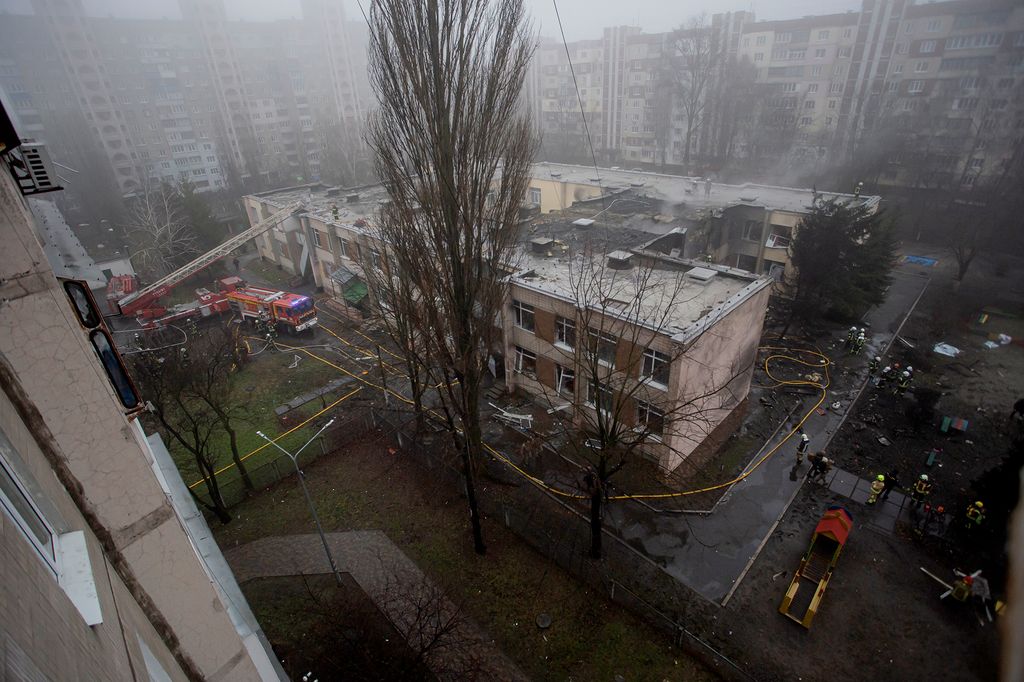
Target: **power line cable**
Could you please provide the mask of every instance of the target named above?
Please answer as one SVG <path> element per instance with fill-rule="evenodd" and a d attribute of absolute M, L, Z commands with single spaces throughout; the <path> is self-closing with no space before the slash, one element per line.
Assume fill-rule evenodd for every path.
<path fill-rule="evenodd" d="M 592 160 L 599 187 L 602 192 L 602 206 L 604 206 L 604 194 L 594 147 L 586 116 L 583 102 L 567 42 L 565 37 L 564 30 L 557 5 L 557 0 L 552 0 L 553 5 L 568 63 L 579 105 L 583 124 L 588 143 L 592 156 Z"/>

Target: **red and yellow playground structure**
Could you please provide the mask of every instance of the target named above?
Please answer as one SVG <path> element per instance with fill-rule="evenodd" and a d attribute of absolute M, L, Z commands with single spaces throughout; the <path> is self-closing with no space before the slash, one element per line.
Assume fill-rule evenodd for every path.
<path fill-rule="evenodd" d="M 809 548 L 803 557 L 783 600 L 779 608 L 779 612 L 809 629 L 832 575 L 833 571 L 853 525 L 852 518 L 845 508 L 831 505 L 824 514 L 815 528 Z M 799 590 L 806 580 L 814 586 L 813 591 Z"/>

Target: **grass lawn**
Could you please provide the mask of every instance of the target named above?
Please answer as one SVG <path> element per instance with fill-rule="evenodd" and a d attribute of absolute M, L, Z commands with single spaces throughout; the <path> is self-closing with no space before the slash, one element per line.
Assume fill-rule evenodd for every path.
<path fill-rule="evenodd" d="M 438 582 L 528 675 L 537 680 L 611 680 L 618 674 L 630 680 L 704 680 L 716 677 L 669 643 L 664 635 L 571 577 L 498 523 L 485 518 L 486 557 L 479 557 L 472 551 L 465 502 L 413 461 L 388 453 L 387 444 L 370 433 L 307 466 L 308 483 L 326 530 L 378 529 L 387 533 L 434 581 Z M 233 508 L 234 522 L 214 529 L 224 550 L 264 536 L 313 532 L 312 521 L 294 476 Z M 539 613 L 549 613 L 553 624 L 541 631 L 534 622 Z M 277 625 L 266 621 L 268 630 Z"/>
<path fill-rule="evenodd" d="M 288 369 L 293 360 L 293 353 L 276 353 L 268 350 L 256 356 L 239 372 L 231 378 L 237 385 L 238 395 L 244 397 L 247 403 L 246 418 L 237 424 L 238 448 L 243 456 L 266 443 L 255 432 L 261 430 L 272 438 L 286 430 L 280 423 L 274 411 L 276 407 L 304 393 L 322 386 L 342 375 L 336 370 L 305 356 L 294 369 Z M 187 484 L 191 484 L 200 478 L 193 456 L 171 440 L 169 448 Z M 228 434 L 218 431 L 212 437 L 218 468 L 232 463 Z M 293 452 L 316 432 L 312 423 L 278 441 L 281 446 Z M 244 461 L 250 471 L 282 454 L 276 448 L 269 446 Z M 322 409 L 320 400 L 316 400 L 291 413 L 296 423 Z M 237 469 L 233 467 L 218 476 L 220 483 L 227 483 L 238 477 Z M 328 404 L 348 391 L 344 390 L 324 396 Z M 196 492 L 203 492 L 206 488 L 201 485 Z M 354 386 L 343 387 L 351 390 Z"/>

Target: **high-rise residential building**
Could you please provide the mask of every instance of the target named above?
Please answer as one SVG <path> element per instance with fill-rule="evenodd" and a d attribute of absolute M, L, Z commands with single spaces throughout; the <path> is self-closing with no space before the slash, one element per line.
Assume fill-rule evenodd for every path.
<path fill-rule="evenodd" d="M 1024 126 L 1024 77 L 1024 6 L 1012 0 L 950 0 L 924 3 L 907 0 L 864 0 L 859 11 L 775 21 L 756 21 L 749 11 L 713 15 L 704 28 L 710 45 L 711 64 L 697 115 L 687 115 L 678 86 L 692 77 L 686 56 L 679 53 L 677 36 L 693 32 L 648 34 L 630 26 L 606 30 L 602 40 L 570 42 L 571 68 L 562 43 L 543 43 L 536 56 L 536 84 L 530 89 L 549 156 L 584 162 L 590 156 L 576 91 L 577 86 L 599 164 L 669 164 L 693 174 L 734 165 L 763 170 L 784 163 L 812 179 L 827 167 L 846 164 L 885 184 L 968 187 L 999 171 L 1019 146 Z M 683 146 L 688 134 L 691 138 L 689 164 Z"/>
<path fill-rule="evenodd" d="M 48 194 L 27 198 L 21 192 L 41 185 L 26 179 L 24 165 L 11 160 L 22 152 L 4 109 L 0 107 L 0 291 L 4 304 L 0 310 L 0 576 L 0 672 L 5 680 L 209 680 L 266 681 L 286 678 L 159 435 L 146 433 L 136 416 L 144 407 L 127 374 L 76 258 L 42 247 L 62 217 Z"/>
<path fill-rule="evenodd" d="M 55 160 L 73 170 L 63 170 L 73 209 L 97 193 L 97 183 L 104 179 L 109 194 L 131 195 L 154 183 L 188 180 L 200 191 L 215 190 L 229 184 L 254 186 L 320 178 L 326 150 L 341 137 L 358 148 L 360 123 L 369 105 L 364 26 L 347 21 L 340 2 L 304 0 L 302 19 L 267 22 L 236 21 L 227 16 L 222 0 L 179 0 L 181 19 L 142 20 L 89 16 L 81 0 L 33 0 L 34 15 L 4 15 L 0 21 L 0 86 L 25 136 L 46 141 Z"/>

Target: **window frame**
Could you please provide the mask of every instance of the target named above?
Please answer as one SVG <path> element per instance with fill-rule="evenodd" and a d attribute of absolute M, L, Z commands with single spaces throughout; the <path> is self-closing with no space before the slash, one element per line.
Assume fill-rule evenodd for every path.
<path fill-rule="evenodd" d="M 596 358 L 599 364 L 609 368 L 615 368 L 615 359 L 619 338 L 599 329 L 589 328 L 588 330 L 587 351 L 591 356 Z M 610 346 L 610 360 L 606 359 L 603 352 L 609 348 Z"/>
<path fill-rule="evenodd" d="M 576 387 L 575 385 L 576 375 L 575 370 L 556 363 L 555 382 L 555 390 L 560 395 L 574 397 Z M 568 379 L 568 385 L 563 388 L 563 380 Z"/>
<path fill-rule="evenodd" d="M 522 302 L 517 299 L 513 299 L 512 305 L 513 313 L 513 321 L 515 326 L 520 329 L 534 333 L 536 329 L 535 310 L 534 306 Z M 525 324 L 528 315 L 529 327 Z"/>
<path fill-rule="evenodd" d="M 515 362 L 514 367 L 516 373 L 535 379 L 537 378 L 537 354 L 534 352 L 517 345 L 515 347 Z M 528 359 L 532 367 L 528 368 L 525 366 Z"/>
<path fill-rule="evenodd" d="M 599 402 L 594 400 L 595 396 L 593 395 L 595 383 L 593 380 L 587 380 L 587 392 L 586 405 L 592 409 L 602 412 L 611 419 L 614 413 L 614 390 L 605 383 L 601 381 L 597 381 L 597 389 Z M 604 399 L 608 399 L 608 406 L 603 405 Z"/>
<path fill-rule="evenodd" d="M 576 334 L 577 328 L 575 320 L 561 316 L 556 316 L 555 327 L 555 345 L 571 350 L 576 349 Z"/>
<path fill-rule="evenodd" d="M 641 431 L 644 431 L 650 439 L 660 442 L 664 439 L 666 413 L 662 410 L 652 403 L 638 399 L 636 402 L 636 411 L 637 425 Z M 660 422 L 660 426 L 656 431 L 652 426 L 652 416 L 654 424 Z"/>
<path fill-rule="evenodd" d="M 671 369 L 672 359 L 671 355 L 653 348 L 648 347 L 644 351 L 642 358 L 640 375 L 647 385 L 653 386 L 667 390 L 671 379 Z M 658 365 L 663 365 L 664 373 L 664 381 L 659 377 L 662 367 Z"/>
<path fill-rule="evenodd" d="M 16 502 L 10 498 L 7 492 L 0 485 L 0 506 L 32 547 L 34 553 L 52 573 L 55 579 L 59 579 L 60 574 L 58 560 L 58 533 L 42 512 L 29 491 L 7 459 L 0 452 L 0 475 L 11 482 L 13 490 L 32 514 L 35 520 L 49 536 L 48 546 L 31 530 L 32 523 L 24 517 Z M 2 442 L 4 446 L 10 446 L 4 434 Z"/>

